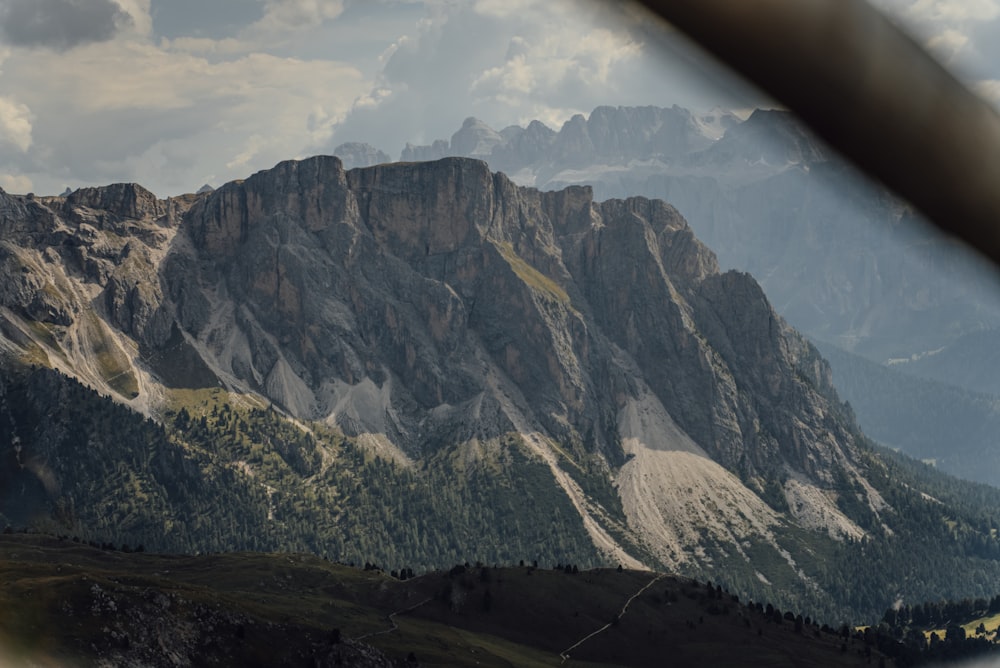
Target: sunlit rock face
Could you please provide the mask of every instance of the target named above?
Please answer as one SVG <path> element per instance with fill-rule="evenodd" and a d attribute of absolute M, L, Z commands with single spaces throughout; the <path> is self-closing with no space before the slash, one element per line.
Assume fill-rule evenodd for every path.
<path fill-rule="evenodd" d="M 346 170 L 335 156 L 289 162 L 202 194 L 162 201 L 135 185 L 118 185 L 39 200 L 1 196 L 4 349 L 65 371 L 153 416 L 168 388 L 226 387 L 263 396 L 296 418 L 327 422 L 409 465 L 447 448 L 470 448 L 515 433 L 553 473 L 553 493 L 568 494 L 598 548 L 629 564 L 641 563 L 628 543 L 659 563 L 681 565 L 705 540 L 728 544 L 748 536 L 777 545 L 772 528 L 789 520 L 842 539 L 865 533 L 835 505 L 845 476 L 867 493 L 862 502 L 875 510 L 885 504 L 865 482 L 851 423 L 835 399 L 825 361 L 772 310 L 759 285 L 746 273 L 720 272 L 716 258 L 669 203 L 641 198 L 595 202 L 591 188 L 576 186 L 549 193 L 518 185 L 477 159 L 456 158 Z M 581 462 L 599 466 L 618 492 L 622 516 L 614 521 L 580 486 Z M 608 155 L 636 149 L 610 129 L 619 115 L 609 113 L 596 144 Z M 666 116 L 676 131 L 695 121 L 675 110 Z M 481 127 L 470 121 L 463 130 L 482 147 Z M 794 514 L 782 519 L 785 496 L 795 501 Z M 762 500 L 769 485 L 780 499 Z"/>
<path fill-rule="evenodd" d="M 226 296 L 226 307 L 245 314 L 227 321 L 212 317 L 219 308 L 202 308 L 201 317 L 181 323 L 185 332 L 206 345 L 213 365 L 225 375 L 253 385 L 304 418 L 329 417 L 341 400 L 331 381 L 393 383 L 391 421 L 403 448 L 417 450 L 438 437 L 425 412 L 470 401 L 496 403 L 487 376 L 499 373 L 497 383 L 512 385 L 532 423 L 560 439 L 577 440 L 617 461 L 622 457 L 614 420 L 637 374 L 648 383 L 670 413 L 714 455 L 752 475 L 769 456 L 754 422 L 760 420 L 761 404 L 780 415 L 791 396 L 809 389 L 794 380 L 799 358 L 814 354 L 773 312 L 757 284 L 745 274 L 720 274 L 713 254 L 696 239 L 684 219 L 670 205 L 641 198 L 595 203 L 587 187 L 547 193 L 519 187 L 475 160 L 453 159 L 418 165 L 388 165 L 344 172 L 334 159 L 290 163 L 221 189 L 192 207 L 185 220 L 195 254 L 211 262 L 190 262 L 186 254 L 166 258 L 168 284 L 199 283 L 206 303 Z M 489 428 L 508 428 L 501 412 L 489 419 Z M 192 267 L 207 268 L 192 277 Z"/>
<path fill-rule="evenodd" d="M 805 334 L 879 361 L 911 358 L 952 345 L 960 347 L 964 336 L 1000 326 L 1000 302 L 997 275 L 953 241 L 941 238 L 920 221 L 909 207 L 862 178 L 827 147 L 817 144 L 788 111 L 756 110 L 744 118 L 717 109 L 700 115 L 675 106 L 671 108 L 643 107 L 598 107 L 587 117 L 577 114 L 556 131 L 536 121 L 524 127 L 512 126 L 498 133 L 472 118 L 465 125 L 494 140 L 477 144 L 440 140 L 428 147 L 406 147 L 402 159 L 434 159 L 450 155 L 478 157 L 519 184 L 552 190 L 574 184 L 592 186 L 596 200 L 640 195 L 668 201 L 678 209 L 698 236 L 717 254 L 721 266 L 748 272 L 760 282 L 779 313 Z M 934 373 L 936 377 L 980 389 L 957 374 Z M 465 127 L 455 137 L 470 133 Z"/>

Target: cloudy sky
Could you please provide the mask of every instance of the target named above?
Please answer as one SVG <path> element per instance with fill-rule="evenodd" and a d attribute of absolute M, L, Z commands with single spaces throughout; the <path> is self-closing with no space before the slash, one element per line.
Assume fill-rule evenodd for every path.
<path fill-rule="evenodd" d="M 733 84 L 694 50 L 677 39 L 650 34 L 644 23 L 583 0 L 0 0 L 0 187 L 12 192 L 59 193 L 63 188 L 135 180 L 164 197 L 246 176 L 282 160 L 327 152 L 343 141 L 366 141 L 397 158 L 404 144 L 450 137 L 466 116 L 477 116 L 496 128 L 537 118 L 556 129 L 574 113 L 588 113 L 596 105 L 673 105 L 706 110 L 713 106 L 744 107 L 761 101 L 754 93 Z M 1000 0 L 878 0 L 888 10 L 990 98 L 1000 97 Z"/>

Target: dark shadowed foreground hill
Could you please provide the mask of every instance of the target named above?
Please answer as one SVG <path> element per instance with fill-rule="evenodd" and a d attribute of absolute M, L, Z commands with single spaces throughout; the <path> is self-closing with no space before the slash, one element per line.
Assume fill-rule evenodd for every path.
<path fill-rule="evenodd" d="M 879 660 L 881 654 L 861 638 L 846 640 L 836 631 L 797 614 L 741 601 L 717 585 L 643 571 L 462 565 L 401 580 L 384 573 L 336 565 L 308 555 L 238 553 L 195 557 L 126 553 L 40 536 L 11 535 L 0 537 L 0 656 L 5 662 L 86 667 L 107 665 L 336 666 L 662 666 L 666 660 L 675 665 L 756 666 L 856 666 Z"/>

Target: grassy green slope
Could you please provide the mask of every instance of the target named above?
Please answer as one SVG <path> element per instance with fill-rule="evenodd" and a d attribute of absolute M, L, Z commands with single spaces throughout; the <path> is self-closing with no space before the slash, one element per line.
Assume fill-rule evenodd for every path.
<path fill-rule="evenodd" d="M 376 563 L 388 570 L 410 568 L 417 572 L 475 560 L 505 565 L 538 560 L 542 566 L 571 562 L 584 569 L 608 564 L 598 555 L 569 499 L 559 491 L 547 466 L 533 456 L 516 435 L 477 444 L 475 458 L 460 444 L 446 445 L 412 465 L 385 460 L 351 439 L 319 425 L 298 426 L 264 405 L 215 390 L 177 393 L 162 425 L 144 418 L 47 369 L 4 377 L 0 390 L 0 525 L 29 526 L 95 541 L 159 551 L 197 553 L 248 550 L 306 552 L 346 563 Z M 958 481 L 888 452 L 869 455 L 870 479 L 893 509 L 877 516 L 857 501 L 858 489 L 843 489 L 841 507 L 872 534 L 864 543 L 837 542 L 819 533 L 789 528 L 779 538 L 794 555 L 794 564 L 764 545 L 744 544 L 749 562 L 726 545 L 707 545 L 704 564 L 684 575 L 718 580 L 735 592 L 833 621 L 874 621 L 898 595 L 910 600 L 988 596 L 1000 577 L 999 490 Z M 580 475 L 588 494 L 615 516 L 614 492 L 595 467 L 581 466 Z M 756 574 L 764 560 L 773 580 L 769 585 Z"/>
<path fill-rule="evenodd" d="M 169 551 L 279 550 L 306 551 L 350 563 L 376 562 L 389 568 L 428 568 L 478 558 L 513 564 L 521 559 L 552 561 L 573 559 L 584 565 L 597 565 L 599 558 L 570 500 L 558 490 L 547 466 L 532 455 L 515 434 L 480 446 L 482 456 L 471 462 L 461 455 L 460 444 L 441 450 L 418 465 L 408 466 L 384 460 L 340 433 L 315 424 L 306 430 L 271 410 L 216 390 L 180 393 L 162 425 L 149 421 L 49 370 L 9 377 L 0 396 L 0 442 L 5 444 L 0 462 L 0 521 L 73 532 L 89 539 Z"/>

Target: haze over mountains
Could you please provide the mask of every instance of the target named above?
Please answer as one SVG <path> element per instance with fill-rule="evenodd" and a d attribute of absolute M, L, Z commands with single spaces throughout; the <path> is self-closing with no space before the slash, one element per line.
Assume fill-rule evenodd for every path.
<path fill-rule="evenodd" d="M 596 199 L 640 195 L 668 200 L 689 221 L 696 235 L 717 253 L 721 267 L 748 271 L 759 281 L 778 312 L 807 336 L 901 371 L 941 381 L 960 390 L 996 394 L 1000 368 L 995 353 L 1000 321 L 1000 285 L 994 269 L 953 241 L 944 238 L 916 218 L 911 210 L 881 189 L 865 181 L 827 149 L 818 145 L 786 112 L 757 110 L 744 120 L 721 110 L 699 115 L 678 107 L 598 107 L 587 118 L 577 115 L 556 132 L 537 122 L 496 131 L 470 117 L 452 137 L 426 146 L 405 146 L 402 160 L 431 159 L 451 154 L 482 158 L 520 183 L 545 189 L 574 184 L 591 184 Z M 975 442 L 953 454 L 953 440 L 939 440 L 927 456 L 928 444 L 909 448 L 904 429 L 886 433 L 883 422 L 879 438 L 894 447 L 938 461 L 947 471 L 1000 485 L 1000 468 L 966 453 L 1000 445 L 984 423 L 977 426 Z M 900 404 L 900 396 L 865 393 L 871 413 L 902 413 L 912 408 Z M 968 433 L 970 428 L 948 413 L 941 413 L 941 430 Z M 856 405 L 862 394 L 845 394 Z"/>
<path fill-rule="evenodd" d="M 0 406 L 2 511 L 7 520 L 166 550 L 303 549 L 346 561 L 429 567 L 475 558 L 511 563 L 523 558 L 654 567 L 724 578 L 736 590 L 844 616 L 878 615 L 892 597 L 987 596 L 1000 573 L 1000 541 L 994 531 L 1000 492 L 962 484 L 872 450 L 833 391 L 828 367 L 813 347 L 774 312 L 760 287 L 746 272 L 720 272 L 715 257 L 669 203 L 641 198 L 596 202 L 588 186 L 549 192 L 519 186 L 476 159 L 456 158 L 346 170 L 338 158 L 318 157 L 274 168 L 199 194 L 162 201 L 136 184 L 120 184 L 49 198 L 0 194 L 0 331 L 6 359 Z M 74 376 L 96 392 L 19 361 Z M 142 413 L 131 418 L 107 396 Z"/>
<path fill-rule="evenodd" d="M 597 200 L 638 195 L 667 200 L 683 214 L 700 238 L 717 253 L 724 268 L 739 268 L 756 276 L 781 313 L 806 333 L 877 361 L 921 355 L 952 342 L 962 335 L 998 325 L 1000 308 L 995 272 L 919 222 L 907 206 L 864 180 L 805 132 L 786 111 L 755 110 L 745 121 L 726 111 L 698 115 L 676 106 L 672 108 L 642 107 L 597 107 L 588 118 L 577 114 L 557 132 L 536 121 L 523 128 L 515 125 L 498 132 L 470 117 L 452 137 L 429 146 L 405 146 L 400 160 L 424 160 L 456 155 L 480 158 L 518 183 L 548 190 L 574 184 L 592 185 Z"/>

